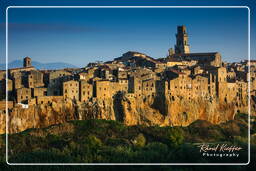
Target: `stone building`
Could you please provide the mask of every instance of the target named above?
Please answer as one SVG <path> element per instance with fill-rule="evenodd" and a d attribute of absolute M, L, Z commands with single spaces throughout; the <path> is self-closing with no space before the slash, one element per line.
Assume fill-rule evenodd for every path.
<path fill-rule="evenodd" d="M 11 78 L 12 78 L 14 85 L 13 83 L 13 87 L 14 89 L 18 89 L 24 87 L 23 80 L 22 82 L 23 76 L 22 72 L 16 72 L 14 73 L 13 73 Z"/>
<path fill-rule="evenodd" d="M 171 56 L 167 57 L 169 58 L 180 59 L 178 60 L 185 61 L 196 61 L 198 65 L 207 66 L 213 66 L 220 67 L 222 64 L 222 62 L 220 53 L 216 52 L 212 52 L 210 53 L 195 53 L 179 54 L 175 54 Z"/>
<path fill-rule="evenodd" d="M 57 71 L 50 72 L 49 75 L 49 83 L 47 89 L 47 94 L 50 96 L 58 96 L 63 95 L 63 87 L 62 85 L 64 81 L 67 81 L 71 79 L 72 75 L 71 73 L 63 70 L 55 70 Z"/>
<path fill-rule="evenodd" d="M 95 85 L 95 97 L 99 99 L 103 99 L 112 98 L 113 94 L 112 93 L 112 83 L 110 81 L 106 80 L 98 80 L 97 82 L 96 80 L 94 87 Z"/>
<path fill-rule="evenodd" d="M 44 85 L 43 77 L 43 73 L 39 71 L 29 71 L 28 74 L 27 73 L 25 80 L 26 78 L 26 84 L 28 88 L 41 87 L 45 86 Z"/>
<path fill-rule="evenodd" d="M 128 80 L 126 79 L 120 79 L 116 82 L 115 81 L 103 80 L 99 80 L 95 82 L 95 97 L 100 98 L 98 99 L 103 99 L 112 98 L 115 94 L 119 92 L 128 93 Z"/>
<path fill-rule="evenodd" d="M 178 26 L 177 29 L 176 39 L 175 52 L 177 54 L 181 54 L 190 53 L 190 47 L 188 43 L 188 35 L 186 31 L 186 27 L 184 26 Z"/>
<path fill-rule="evenodd" d="M 170 98 L 173 101 L 178 98 L 181 99 L 186 99 L 188 100 L 201 98 L 202 99 L 207 99 L 211 97 L 211 92 L 209 89 L 210 86 L 211 88 L 211 84 L 208 77 L 207 76 L 202 74 L 192 75 L 186 73 L 173 70 L 172 70 L 168 72 L 167 71 L 165 78 L 166 76 L 166 84 L 161 86 L 165 86 L 165 96 Z"/>
<path fill-rule="evenodd" d="M 139 78 L 135 76 L 133 76 L 129 78 L 128 81 L 128 93 L 132 93 L 136 95 L 136 97 L 141 97 L 142 95 L 142 80 Z"/>
<path fill-rule="evenodd" d="M 197 63 L 198 65 L 209 66 L 213 66 L 220 67 L 222 64 L 221 56 L 220 53 L 216 52 L 214 52 L 208 53 L 210 52 L 204 53 L 190 53 L 190 47 L 188 43 L 188 35 L 186 31 L 186 27 L 184 26 L 179 26 L 177 27 L 176 42 L 175 49 L 175 53 L 172 52 L 171 54 L 170 51 L 165 62 L 170 61 L 169 64 L 169 66 L 174 66 L 172 65 L 180 64 L 180 62 L 184 62 L 187 61 L 191 66 Z"/>
<path fill-rule="evenodd" d="M 25 57 L 23 61 L 23 67 L 25 68 L 33 66 L 32 65 L 31 58 L 29 57 Z"/>
<path fill-rule="evenodd" d="M 147 79 L 149 80 L 142 80 L 142 93 L 144 97 L 148 97 L 152 96 L 150 97 L 155 97 L 156 89 L 156 80 L 152 79 Z"/>
<path fill-rule="evenodd" d="M 6 71 L 4 70 L 0 70 L 0 80 L 7 78 L 6 77 Z"/>
<path fill-rule="evenodd" d="M 235 82 L 237 83 L 237 95 L 238 99 L 237 102 L 240 108 L 241 105 L 247 105 L 248 103 L 248 83 L 243 81 L 239 81 Z"/>
<path fill-rule="evenodd" d="M 124 54 L 120 57 L 113 59 L 118 62 L 122 62 L 125 66 L 134 67 L 151 67 L 153 68 L 158 66 L 161 62 L 145 54 L 138 52 L 130 51 Z"/>
<path fill-rule="evenodd" d="M 93 97 L 93 85 L 89 83 L 87 82 L 89 81 L 81 80 L 80 83 L 80 90 L 79 88 L 80 92 L 79 90 L 80 97 L 80 101 L 84 102 L 89 100 L 89 99 Z"/>
<path fill-rule="evenodd" d="M 63 96 L 38 96 L 36 99 L 36 104 L 51 104 L 52 102 L 61 103 L 59 104 L 63 103 Z"/>
<path fill-rule="evenodd" d="M 227 71 L 225 67 L 218 67 L 220 68 L 215 68 L 217 69 L 213 71 L 213 74 L 216 75 L 216 93 L 220 100 L 221 101 L 226 101 L 225 99 L 227 91 Z"/>
<path fill-rule="evenodd" d="M 24 72 L 35 70 L 37 69 L 32 66 L 29 67 L 16 68 L 8 69 L 8 75 L 11 76 L 15 73 Z"/>
<path fill-rule="evenodd" d="M 5 100 L 6 96 L 6 79 L 2 79 L 1 81 L 0 79 L 0 100 Z M 7 87 L 8 96 L 9 100 L 13 99 L 13 81 L 10 79 L 7 80 L 8 84 L 7 82 L 8 88 Z"/>
<path fill-rule="evenodd" d="M 31 99 L 31 97 L 32 93 L 30 88 L 18 88 L 16 91 L 17 103 L 23 103 L 25 104 L 29 102 L 27 101 Z"/>
<path fill-rule="evenodd" d="M 37 88 L 32 88 L 32 97 L 34 98 L 38 97 L 47 96 L 47 88 L 41 87 L 35 87 Z"/>
<path fill-rule="evenodd" d="M 74 80 L 69 80 L 71 81 L 67 81 L 63 82 L 63 95 L 64 99 L 70 99 L 74 100 L 79 101 L 79 82 Z"/>
<path fill-rule="evenodd" d="M 113 84 L 113 88 L 112 89 L 114 90 L 111 90 L 115 92 L 113 93 L 120 91 L 120 92 L 124 92 L 127 93 L 128 91 L 128 79 L 118 79 L 118 81 L 116 82 L 111 83 Z"/>
<path fill-rule="evenodd" d="M 124 69 L 119 68 L 117 71 L 117 79 L 127 79 L 128 75 L 128 72 Z"/>

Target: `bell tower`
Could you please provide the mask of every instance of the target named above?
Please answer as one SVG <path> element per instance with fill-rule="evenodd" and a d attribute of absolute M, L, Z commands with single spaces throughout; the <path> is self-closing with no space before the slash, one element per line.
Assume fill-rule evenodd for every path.
<path fill-rule="evenodd" d="M 23 61 L 23 67 L 31 67 L 31 58 L 27 57 L 25 57 Z"/>
<path fill-rule="evenodd" d="M 176 41 L 175 50 L 175 54 L 179 54 L 190 53 L 190 47 L 188 43 L 188 35 L 186 31 L 186 28 L 183 24 L 182 26 L 178 26 L 177 28 Z"/>

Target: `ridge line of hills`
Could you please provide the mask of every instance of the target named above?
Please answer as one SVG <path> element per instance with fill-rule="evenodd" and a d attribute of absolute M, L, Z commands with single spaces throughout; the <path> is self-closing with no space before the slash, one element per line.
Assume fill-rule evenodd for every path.
<path fill-rule="evenodd" d="M 50 70 L 55 69 L 74 68 L 79 68 L 76 66 L 68 63 L 60 62 L 44 63 L 39 62 L 37 61 L 33 61 L 32 64 L 34 67 L 40 70 L 42 69 L 46 69 Z M 14 68 L 18 68 L 23 67 L 23 61 L 21 60 L 15 60 L 10 62 L 9 61 L 8 68 L 10 69 Z M 0 64 L 0 70 L 5 70 L 5 63 L 1 63 L 3 64 Z"/>

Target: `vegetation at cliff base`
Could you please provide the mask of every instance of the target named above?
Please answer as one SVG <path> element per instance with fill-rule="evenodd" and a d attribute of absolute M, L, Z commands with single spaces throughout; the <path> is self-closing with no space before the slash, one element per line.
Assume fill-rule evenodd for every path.
<path fill-rule="evenodd" d="M 198 163 L 227 162 L 234 163 L 247 162 L 247 128 L 245 115 L 240 115 L 234 120 L 218 125 L 214 125 L 206 121 L 199 120 L 186 127 L 166 127 L 152 126 L 148 127 L 139 125 L 135 126 L 126 126 L 120 122 L 105 120 L 94 120 L 74 121 L 41 129 L 30 129 L 20 133 L 9 135 L 9 162 L 12 163 L 181 163 Z M 239 153 L 239 157 L 234 158 L 226 157 L 206 157 L 201 155 L 198 143 L 225 143 L 239 146 L 243 148 Z M 5 151 L 5 136 L 1 136 L 0 149 L 3 154 Z M 255 137 L 253 136 L 251 149 L 255 154 Z M 251 133 L 255 135 L 256 131 L 255 127 L 252 127 Z M 1 159 L 2 164 L 6 161 L 3 155 Z"/>

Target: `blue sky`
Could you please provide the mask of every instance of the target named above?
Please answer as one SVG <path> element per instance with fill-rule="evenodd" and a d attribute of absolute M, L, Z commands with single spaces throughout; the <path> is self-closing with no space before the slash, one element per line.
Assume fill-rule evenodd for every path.
<path fill-rule="evenodd" d="M 9 61 L 21 59 L 25 56 L 30 56 L 33 60 L 43 62 L 64 62 L 73 64 L 80 67 L 84 66 L 89 62 L 100 60 L 106 61 L 120 56 L 127 51 L 131 50 L 145 53 L 153 57 L 157 58 L 166 56 L 168 48 L 174 47 L 176 29 L 177 25 L 186 25 L 189 36 L 189 42 L 191 46 L 191 52 L 221 52 L 224 61 L 237 61 L 247 59 L 248 55 L 247 32 L 248 28 L 247 24 L 247 9 L 222 9 L 218 8 L 204 9 L 173 8 L 157 9 L 153 8 L 147 9 L 143 8 L 137 9 L 91 9 L 87 8 L 79 9 L 44 9 L 40 8 L 34 9 L 28 8 L 24 9 L 12 8 L 8 10 L 9 22 Z M 0 37 L 0 41 L 3 41 L 5 37 Z M 32 5 L 46 5 L 44 4 L 29 4 Z M 252 50 L 252 57 L 256 53 Z M 116 4 L 119 5 L 131 5 L 129 4 Z M 1 32 L 3 29 L 4 23 L 2 24 Z M 2 52 L 0 56 L 6 56 Z M 92 5 L 102 5 L 100 4 L 89 4 Z"/>

